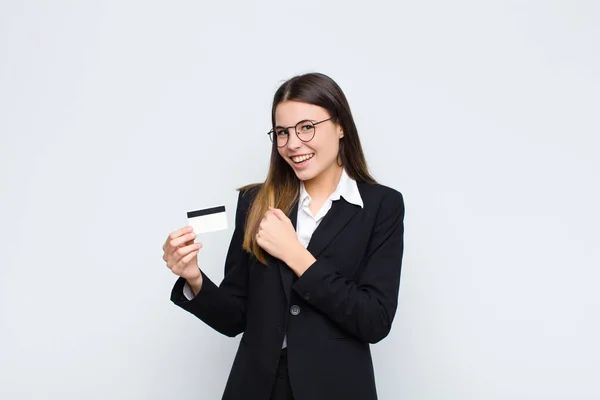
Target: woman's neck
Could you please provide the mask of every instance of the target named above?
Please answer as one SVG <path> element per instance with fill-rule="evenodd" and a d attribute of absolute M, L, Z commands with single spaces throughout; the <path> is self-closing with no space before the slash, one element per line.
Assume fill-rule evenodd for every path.
<path fill-rule="evenodd" d="M 312 199 L 326 199 L 334 192 L 341 178 L 343 167 L 334 164 L 330 169 L 324 171 L 319 175 L 310 180 L 304 181 L 304 187 Z"/>

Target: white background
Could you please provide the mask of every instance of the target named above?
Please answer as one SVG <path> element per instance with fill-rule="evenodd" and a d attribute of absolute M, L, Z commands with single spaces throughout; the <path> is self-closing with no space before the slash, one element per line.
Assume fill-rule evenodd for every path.
<path fill-rule="evenodd" d="M 161 247 L 169 232 L 185 225 L 187 210 L 225 203 L 231 228 L 238 186 L 263 180 L 268 166 L 271 98 L 278 85 L 295 74 L 313 71 L 327 73 L 341 85 L 350 101 L 371 170 L 380 182 L 400 190 L 406 199 L 405 254 L 398 311 L 390 337 L 372 347 L 380 399 L 600 399 L 599 187 L 600 169 L 600 4 L 596 1 L 477 1 L 363 2 L 271 1 L 267 2 L 121 1 L 1 1 L 0 11 L 0 399 L 220 399 L 238 341 L 223 337 L 168 301 L 174 278 L 161 259 Z M 202 236 L 201 266 L 219 283 L 232 230 Z"/>

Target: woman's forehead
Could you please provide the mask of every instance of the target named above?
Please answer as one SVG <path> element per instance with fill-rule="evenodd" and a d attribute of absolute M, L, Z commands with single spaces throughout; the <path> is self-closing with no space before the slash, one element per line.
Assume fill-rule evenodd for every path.
<path fill-rule="evenodd" d="M 305 119 L 312 120 L 317 120 L 327 118 L 328 114 L 324 108 L 315 105 L 297 101 L 286 101 L 281 103 L 276 107 L 275 114 L 275 124 L 278 126 L 289 126 L 294 125 L 300 121 Z"/>

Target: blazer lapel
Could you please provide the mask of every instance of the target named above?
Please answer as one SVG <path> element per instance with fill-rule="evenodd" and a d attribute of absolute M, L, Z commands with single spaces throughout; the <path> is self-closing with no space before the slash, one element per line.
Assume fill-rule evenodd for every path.
<path fill-rule="evenodd" d="M 334 201 L 330 210 L 325 216 L 313 234 L 307 248 L 312 255 L 317 259 L 322 252 L 341 230 L 348 224 L 361 208 L 348 202 L 342 198 L 338 200 Z"/>
<path fill-rule="evenodd" d="M 291 296 L 291 287 L 293 282 L 294 276 L 294 272 L 281 260 L 277 259 L 278 264 L 281 277 L 287 300 L 289 303 Z M 298 202 L 296 202 L 290 213 L 289 217 L 292 223 L 295 230 L 296 230 L 297 224 Z"/>
<path fill-rule="evenodd" d="M 361 208 L 342 199 L 334 201 L 330 210 L 325 216 L 313 234 L 309 243 L 307 249 L 316 259 L 328 245 L 343 228 L 348 224 Z M 294 272 L 281 260 L 269 257 L 278 264 L 282 282 L 288 304 L 291 297 L 291 289 L 294 279 Z M 296 231 L 297 225 L 298 202 L 293 206 L 289 217 Z"/>

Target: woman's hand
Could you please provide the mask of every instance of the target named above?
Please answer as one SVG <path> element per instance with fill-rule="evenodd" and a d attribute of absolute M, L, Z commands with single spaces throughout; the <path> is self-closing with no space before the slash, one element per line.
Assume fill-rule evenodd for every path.
<path fill-rule="evenodd" d="M 196 295 L 202 286 L 202 276 L 199 269 L 197 255 L 202 246 L 200 243 L 194 243 L 195 235 L 192 227 L 186 227 L 175 231 L 170 234 L 162 247 L 164 252 L 163 259 L 166 263 L 168 268 L 176 275 L 186 279 L 192 288 Z"/>
<path fill-rule="evenodd" d="M 297 238 L 297 234 L 290 219 L 281 210 L 270 207 L 260 224 L 259 229 L 256 236 L 257 244 L 272 256 L 283 261 L 299 276 L 316 260 L 313 257 L 302 245 Z"/>

